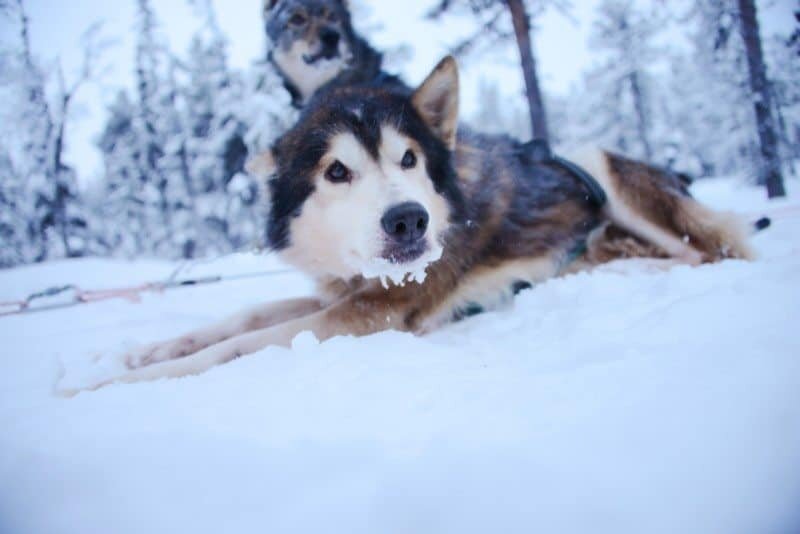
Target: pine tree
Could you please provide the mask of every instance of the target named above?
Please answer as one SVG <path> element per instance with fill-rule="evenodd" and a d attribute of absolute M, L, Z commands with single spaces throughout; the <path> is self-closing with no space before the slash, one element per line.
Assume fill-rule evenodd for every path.
<path fill-rule="evenodd" d="M 25 203 L 25 194 L 24 181 L 19 174 L 7 149 L 0 143 L 0 268 L 10 267 L 33 260 L 27 257 L 28 243 L 28 223 L 26 217 L 29 212 Z"/>
<path fill-rule="evenodd" d="M 199 0 L 193 2 L 202 21 L 185 57 L 178 57 L 163 45 L 158 34 L 155 14 L 146 0 L 136 0 L 139 10 L 138 43 L 136 54 L 137 95 L 133 99 L 122 93 L 109 110 L 109 118 L 99 144 L 105 158 L 106 178 L 104 188 L 108 201 L 104 211 L 118 222 L 108 238 L 118 253 L 128 256 L 144 254 L 172 258 L 190 258 L 225 254 L 257 242 L 264 228 L 264 206 L 260 201 L 260 184 L 242 171 L 249 153 L 266 148 L 275 137 L 289 126 L 289 101 L 280 81 L 274 73 L 260 65 L 247 75 L 232 70 L 228 65 L 227 42 L 218 26 L 211 1 Z"/>
<path fill-rule="evenodd" d="M 128 257 L 134 257 L 150 251 L 143 241 L 148 232 L 149 225 L 146 219 L 148 212 L 146 208 L 148 202 L 144 194 L 147 177 L 141 171 L 139 164 L 141 160 L 140 151 L 143 144 L 139 139 L 136 118 L 138 111 L 126 92 L 121 90 L 109 108 L 105 127 L 98 140 L 98 147 L 103 154 L 105 179 L 101 187 L 99 210 L 102 219 L 108 223 L 104 225 L 105 240 L 116 253 Z"/>
<path fill-rule="evenodd" d="M 750 82 L 747 51 L 741 28 L 742 21 L 737 3 L 726 0 L 697 0 L 684 20 L 691 23 L 690 37 L 692 48 L 690 53 L 674 61 L 670 91 L 673 96 L 669 103 L 672 132 L 680 132 L 695 159 L 702 161 L 703 174 L 744 174 L 756 177 L 764 185 L 765 176 L 763 170 L 757 116 L 754 112 L 754 97 Z M 791 107 L 792 88 L 776 93 L 782 85 L 769 82 L 770 97 L 775 96 L 775 101 L 768 105 L 780 122 L 784 112 Z M 785 71 L 781 69 L 779 77 L 794 86 L 792 60 Z M 775 135 L 791 148 L 791 134 L 778 128 Z M 780 56 L 772 55 L 779 62 Z"/>
<path fill-rule="evenodd" d="M 787 42 L 787 46 L 794 50 L 796 55 L 800 56 L 800 8 L 794 12 L 794 18 L 796 23 L 796 27 Z"/>
<path fill-rule="evenodd" d="M 135 76 L 137 92 L 137 112 L 135 119 L 138 132 L 136 138 L 139 143 L 137 152 L 138 160 L 138 172 L 145 190 L 143 219 L 147 226 L 151 245 L 154 251 L 170 249 L 170 208 L 167 196 L 168 179 L 162 168 L 162 160 L 166 143 L 165 129 L 161 121 L 164 116 L 160 113 L 166 110 L 161 92 L 166 69 L 165 48 L 157 36 L 157 20 L 149 0 L 136 0 L 137 10 L 137 40 L 135 56 Z"/>
<path fill-rule="evenodd" d="M 748 173 L 753 168 L 756 146 L 753 116 L 749 109 L 749 97 L 746 81 L 746 66 L 743 60 L 743 44 L 736 29 L 736 9 L 729 0 L 698 0 L 684 18 L 690 27 L 689 34 L 691 49 L 688 54 L 677 56 L 672 63 L 672 77 L 668 93 L 673 97 L 668 101 L 673 131 L 681 132 L 695 160 L 700 162 L 702 175 L 720 175 Z"/>
<path fill-rule="evenodd" d="M 785 165 L 796 174 L 797 170 L 792 167 L 800 160 L 800 83 L 800 61 L 798 57 L 799 49 L 794 48 L 791 40 L 776 36 L 765 44 L 770 70 L 770 78 L 774 100 L 774 106 L 779 126 L 782 159 Z"/>
<path fill-rule="evenodd" d="M 55 257 L 72 257 L 84 254 L 91 246 L 92 239 L 77 186 L 75 171 L 63 160 L 67 144 L 66 132 L 69 114 L 75 95 L 94 74 L 93 68 L 102 49 L 98 39 L 98 27 L 94 26 L 84 34 L 84 57 L 81 71 L 75 81 L 68 85 L 59 65 L 55 70 L 57 86 L 53 86 L 44 69 L 34 56 L 29 36 L 30 24 L 23 0 L 4 4 L 3 11 L 17 19 L 18 45 L 7 55 L 4 75 L 15 103 L 10 106 L 13 122 L 24 126 L 14 133 L 12 142 L 18 145 L 15 150 L 3 147 L 3 166 L 9 173 L 2 186 L 5 203 L 11 207 L 11 215 L 4 217 L 2 235 L 15 245 L 14 259 L 4 259 L 2 263 L 43 261 Z M 16 219 L 16 223 L 10 224 L 9 219 Z"/>
<path fill-rule="evenodd" d="M 586 74 L 583 90 L 586 100 L 581 116 L 571 119 L 585 121 L 593 126 L 588 130 L 588 137 L 598 139 L 626 153 L 651 161 L 657 158 L 655 143 L 653 138 L 657 97 L 655 91 L 651 69 L 662 53 L 653 43 L 664 23 L 663 16 L 657 11 L 644 12 L 637 7 L 633 0 L 604 0 L 599 6 L 590 39 L 590 46 L 604 54 L 602 62 Z"/>

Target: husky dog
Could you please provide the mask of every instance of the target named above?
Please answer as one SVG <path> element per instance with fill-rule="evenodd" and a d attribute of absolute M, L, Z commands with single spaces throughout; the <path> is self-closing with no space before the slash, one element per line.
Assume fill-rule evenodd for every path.
<path fill-rule="evenodd" d="M 303 107 L 320 89 L 334 86 L 357 85 L 372 83 L 390 84 L 398 87 L 404 87 L 399 79 L 381 71 L 383 56 L 357 35 L 353 28 L 346 0 L 264 0 L 264 16 L 266 33 L 273 46 L 268 57 L 283 79 L 295 107 Z"/>
<path fill-rule="evenodd" d="M 300 332 L 311 331 L 320 341 L 339 335 L 363 336 L 390 329 L 422 334 L 481 310 L 493 310 L 521 291 L 547 279 L 618 258 L 649 257 L 693 265 L 730 258 L 751 258 L 746 229 L 734 215 L 713 212 L 693 199 L 677 177 L 613 153 L 596 150 L 572 158 L 594 174 L 608 199 L 603 208 L 591 201 L 585 184 L 563 168 L 532 159 L 525 146 L 507 137 L 477 135 L 457 130 L 459 83 L 456 61 L 446 57 L 413 94 L 374 86 L 333 88 L 304 111 L 297 125 L 252 163 L 250 169 L 268 178 L 271 191 L 268 242 L 287 261 L 316 279 L 319 290 L 315 297 L 273 303 L 165 343 L 148 346 L 127 354 L 128 373 L 102 384 L 191 375 L 271 345 L 288 346 Z"/>

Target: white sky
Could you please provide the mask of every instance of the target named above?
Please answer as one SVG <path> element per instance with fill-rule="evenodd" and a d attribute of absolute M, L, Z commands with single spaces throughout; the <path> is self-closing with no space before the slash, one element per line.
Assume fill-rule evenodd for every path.
<path fill-rule="evenodd" d="M 92 143 L 102 127 L 106 106 L 121 87 L 132 87 L 134 0 L 27 0 L 34 52 L 51 66 L 60 58 L 68 75 L 80 65 L 80 36 L 89 25 L 98 20 L 104 22 L 104 34 L 118 41 L 104 56 L 110 68 L 99 82 L 86 87 L 79 96 L 69 137 L 67 160 L 78 168 L 83 184 L 98 176 L 102 168 L 100 156 Z M 372 12 L 367 23 L 370 27 L 381 26 L 369 36 L 377 48 L 407 44 L 413 48 L 413 57 L 402 74 L 410 84 L 418 83 L 455 42 L 471 28 L 469 21 L 448 17 L 446 24 L 423 21 L 423 15 L 435 0 L 365 0 Z M 592 61 L 586 40 L 597 0 L 574 0 L 573 18 L 568 19 L 553 11 L 538 20 L 534 40 L 544 90 L 552 94 L 565 93 Z M 265 44 L 260 13 L 260 0 L 214 0 L 222 29 L 229 37 L 232 66 L 244 68 L 263 55 Z M 477 88 L 481 77 L 498 80 L 503 94 L 510 98 L 519 98 L 522 87 L 516 48 L 505 47 L 489 54 L 475 57 L 462 67 L 463 83 L 462 107 L 465 115 L 472 115 L 477 108 Z M 185 0 L 152 0 L 163 32 L 174 52 L 186 51 L 191 35 L 200 23 Z M 766 33 L 777 31 L 785 32 L 792 27 L 791 10 L 797 6 L 796 0 L 773 0 L 760 3 L 769 6 L 761 12 Z M 11 38 L 8 24 L 2 24 L 3 40 Z"/>

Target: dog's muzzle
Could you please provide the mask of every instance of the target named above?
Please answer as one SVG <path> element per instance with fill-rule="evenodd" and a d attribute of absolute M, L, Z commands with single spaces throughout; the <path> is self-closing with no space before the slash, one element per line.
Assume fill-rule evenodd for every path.
<path fill-rule="evenodd" d="M 316 53 L 312 55 L 304 55 L 303 60 L 310 65 L 315 63 L 321 59 L 333 59 L 339 56 L 339 45 L 341 38 L 340 33 L 336 30 L 328 28 L 324 28 L 319 35 L 320 43 L 320 50 Z"/>
<path fill-rule="evenodd" d="M 414 261 L 424 254 L 427 249 L 427 244 L 424 238 L 429 224 L 429 215 L 423 206 L 415 202 L 408 202 L 391 207 L 380 220 L 387 238 L 387 245 L 384 257 L 394 263 L 402 263 Z"/>

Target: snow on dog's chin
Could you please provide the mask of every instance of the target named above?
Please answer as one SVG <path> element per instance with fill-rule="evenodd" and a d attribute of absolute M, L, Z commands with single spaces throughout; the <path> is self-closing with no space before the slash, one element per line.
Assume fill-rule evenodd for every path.
<path fill-rule="evenodd" d="M 382 285 L 385 289 L 389 289 L 391 284 L 400 287 L 413 282 L 423 284 L 427 277 L 427 267 L 441 258 L 444 249 L 438 245 L 430 251 L 412 262 L 404 263 L 394 263 L 384 258 L 374 258 L 360 267 L 360 274 L 366 279 L 380 279 Z"/>

